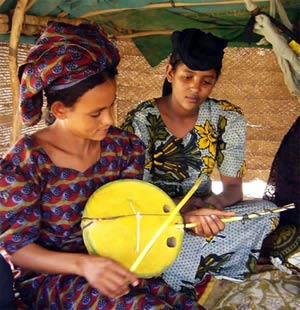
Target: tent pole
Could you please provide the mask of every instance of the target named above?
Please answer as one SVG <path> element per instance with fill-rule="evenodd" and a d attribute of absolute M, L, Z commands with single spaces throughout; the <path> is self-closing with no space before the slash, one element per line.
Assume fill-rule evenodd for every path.
<path fill-rule="evenodd" d="M 172 1 L 163 3 L 159 3 L 149 4 L 145 6 L 137 7 L 129 8 L 131 7 L 121 8 L 117 8 L 101 10 L 97 10 L 87 13 L 83 14 L 80 18 L 86 18 L 102 14 L 118 13 L 122 11 L 125 11 L 141 9 L 153 9 L 174 8 L 185 7 L 190 6 L 188 7 L 199 6 L 221 5 L 239 4 L 243 4 L 245 0 L 225 0 L 220 2 L 221 1 L 215 2 L 211 1 L 203 2 L 204 1 L 198 2 L 182 2 Z M 266 0 L 255 0 L 255 2 L 266 2 Z"/>
<path fill-rule="evenodd" d="M 9 45 L 9 69 L 11 82 L 12 96 L 12 107 L 13 113 L 12 126 L 12 130 L 10 138 L 10 145 L 12 145 L 16 142 L 18 138 L 21 133 L 21 125 L 19 111 L 19 92 L 18 69 L 17 55 L 18 53 L 18 46 L 25 14 L 28 3 L 29 0 L 18 0 L 14 13 L 12 17 L 12 22 L 10 38 Z"/>
<path fill-rule="evenodd" d="M 25 11 L 28 11 L 36 1 L 37 0 L 27 0 L 27 3 Z M 25 15 L 25 12 L 24 13 Z"/>

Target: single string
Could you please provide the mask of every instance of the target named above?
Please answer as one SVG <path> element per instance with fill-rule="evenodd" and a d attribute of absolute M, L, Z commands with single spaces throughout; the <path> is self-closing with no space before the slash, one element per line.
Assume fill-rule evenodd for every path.
<path fill-rule="evenodd" d="M 251 219 L 260 216 L 266 215 L 272 213 L 277 213 L 285 211 L 289 209 L 291 209 L 295 208 L 294 202 L 290 204 L 277 208 L 271 209 L 267 209 L 260 212 L 256 213 L 245 214 L 240 216 L 234 216 L 226 218 L 222 218 L 220 219 L 224 222 L 228 222 L 246 219 Z M 96 221 L 107 220 L 112 220 L 124 217 L 127 217 L 136 216 L 136 214 L 123 214 L 125 215 L 121 215 L 112 217 L 97 218 L 83 217 L 83 220 L 92 220 Z M 169 216 L 169 214 L 165 214 L 147 213 L 140 213 L 141 216 L 147 216 L 164 217 Z M 204 215 L 192 215 L 194 216 L 198 216 L 200 217 Z"/>
<path fill-rule="evenodd" d="M 140 212 L 137 212 L 136 217 L 136 229 L 137 227 L 136 236 L 137 240 L 136 241 L 136 252 L 139 252 L 140 250 L 140 240 L 141 224 L 140 226 L 141 222 L 141 216 Z"/>
<path fill-rule="evenodd" d="M 139 252 L 140 250 L 140 217 L 141 213 L 136 211 L 136 209 L 134 207 L 133 201 L 130 199 L 128 199 L 130 207 L 135 215 L 136 217 L 136 252 Z"/>

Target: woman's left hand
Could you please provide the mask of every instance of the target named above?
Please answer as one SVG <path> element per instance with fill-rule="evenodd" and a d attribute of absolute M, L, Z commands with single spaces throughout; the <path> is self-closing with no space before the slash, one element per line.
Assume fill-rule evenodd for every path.
<path fill-rule="evenodd" d="M 231 217 L 235 215 L 235 212 L 224 211 L 216 209 L 206 208 L 201 208 L 196 210 L 190 211 L 184 214 L 183 215 L 185 224 L 192 223 L 196 223 L 196 226 L 190 229 L 193 233 L 199 236 L 205 237 L 209 237 L 213 236 L 217 234 L 225 228 L 225 224 L 222 222 L 222 218 Z"/>

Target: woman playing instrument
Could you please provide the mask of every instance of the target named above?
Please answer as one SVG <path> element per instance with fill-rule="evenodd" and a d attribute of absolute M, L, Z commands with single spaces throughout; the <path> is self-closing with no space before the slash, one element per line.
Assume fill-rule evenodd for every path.
<path fill-rule="evenodd" d="M 166 78 L 163 89 L 163 96 L 143 102 L 128 114 L 122 128 L 139 136 L 147 147 L 144 179 L 160 187 L 176 201 L 186 194 L 198 178 L 202 176 L 202 182 L 198 190 L 181 211 L 186 222 L 198 222 L 206 219 L 199 217 L 202 208 L 225 209 L 241 215 L 276 207 L 271 203 L 260 200 L 252 201 L 242 201 L 242 178 L 245 172 L 244 151 L 245 147 L 246 123 L 240 109 L 226 100 L 217 100 L 209 97 L 221 72 L 223 56 L 227 41 L 197 29 L 186 29 L 173 32 L 171 37 L 173 48 L 166 70 Z M 198 226 L 185 233 L 181 253 L 176 260 L 164 273 L 163 278 L 177 290 L 191 288 L 208 273 L 217 277 L 238 281 L 244 280 L 247 274 L 253 272 L 258 258 L 263 239 L 271 232 L 277 222 L 277 215 L 270 215 L 253 220 L 227 223 L 224 230 L 213 237 L 203 238 L 203 232 Z M 218 168 L 224 191 L 217 195 L 212 193 L 210 178 L 215 164 Z"/>
<path fill-rule="evenodd" d="M 0 162 L 0 246 L 9 253 L 14 265 L 23 272 L 16 280 L 16 286 L 24 302 L 32 309 L 199 309 L 203 309 L 195 300 L 182 293 L 178 293 L 164 282 L 162 278 L 139 280 L 136 275 L 112 259 L 88 254 L 84 244 L 80 225 L 82 213 L 88 199 L 94 191 L 108 182 L 120 179 L 142 179 L 144 165 L 144 146 L 141 140 L 136 136 L 113 126 L 113 105 L 116 95 L 116 70 L 120 57 L 117 49 L 97 26 L 92 24 L 83 24 L 76 26 L 60 23 L 51 23 L 37 41 L 36 45 L 30 50 L 26 61 L 20 68 L 20 98 L 21 114 L 24 124 L 31 126 L 37 124 L 42 117 L 43 91 L 47 100 L 47 122 L 49 126 L 21 138 L 8 152 Z M 217 216 L 205 216 L 213 223 L 201 230 L 216 234 L 220 229 L 221 222 Z M 225 216 L 232 213 L 210 210 L 210 213 Z"/>

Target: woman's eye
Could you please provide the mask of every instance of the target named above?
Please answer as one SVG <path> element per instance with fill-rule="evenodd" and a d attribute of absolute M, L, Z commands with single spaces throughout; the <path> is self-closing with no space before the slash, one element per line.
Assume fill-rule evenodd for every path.
<path fill-rule="evenodd" d="M 211 85 L 214 83 L 212 81 L 208 81 L 204 80 L 203 83 L 203 85 Z"/>
<path fill-rule="evenodd" d="M 94 118 L 96 118 L 100 116 L 101 112 L 99 112 L 89 115 Z"/>

